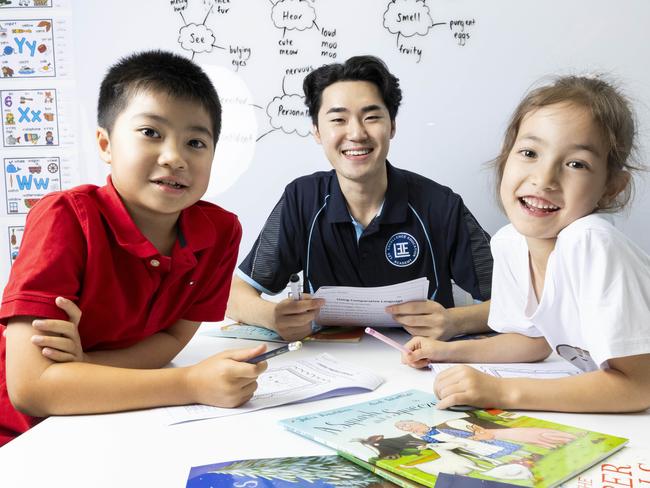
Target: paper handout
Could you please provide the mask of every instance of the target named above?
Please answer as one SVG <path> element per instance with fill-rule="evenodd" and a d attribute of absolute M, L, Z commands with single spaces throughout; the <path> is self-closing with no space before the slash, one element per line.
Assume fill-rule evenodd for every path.
<path fill-rule="evenodd" d="M 170 425 L 185 422 L 233 415 L 291 403 L 316 400 L 330 397 L 354 394 L 373 390 L 383 383 L 384 379 L 368 369 L 356 366 L 324 353 L 312 358 L 282 363 L 278 359 L 273 368 L 258 377 L 258 388 L 251 400 L 239 408 L 224 408 L 201 405 L 190 405 L 175 407 L 162 408 L 168 416 L 167 420 Z"/>
<path fill-rule="evenodd" d="M 526 377 L 542 379 L 559 378 L 579 374 L 581 371 L 567 362 L 564 361 L 560 362 L 513 363 L 499 364 L 473 364 L 469 365 L 482 372 L 492 376 L 505 378 Z M 456 365 L 452 363 L 431 363 L 428 366 L 436 375 L 449 368 Z"/>
<path fill-rule="evenodd" d="M 325 305 L 321 308 L 316 320 L 316 324 L 325 326 L 342 325 L 350 325 L 380 327 L 402 327 L 384 310 L 387 306 L 399 304 L 411 301 L 422 301 L 427 300 L 429 281 L 424 277 L 402 283 L 380 287 L 360 287 L 326 286 L 320 287 L 313 296 L 317 298 L 325 299 Z"/>

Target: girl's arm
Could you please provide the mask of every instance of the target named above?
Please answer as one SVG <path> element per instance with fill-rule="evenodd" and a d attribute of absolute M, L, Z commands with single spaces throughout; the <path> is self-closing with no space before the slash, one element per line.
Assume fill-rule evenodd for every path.
<path fill-rule="evenodd" d="M 609 360 L 610 369 L 591 372 L 569 377 L 554 379 L 512 378 L 496 378 L 479 372 L 468 366 L 457 366 L 444 371 L 437 376 L 434 388 L 440 400 L 438 408 L 446 408 L 453 405 L 466 404 L 482 408 L 493 407 L 508 409 L 517 409 L 574 412 L 629 412 L 642 411 L 650 408 L 650 354 L 645 354 Z"/>
<path fill-rule="evenodd" d="M 411 353 L 403 355 L 403 362 L 415 367 L 424 367 L 431 362 L 487 363 L 533 362 L 545 359 L 550 354 L 551 349 L 543 337 L 533 338 L 518 334 L 506 333 L 483 339 L 463 340 L 444 342 L 424 337 L 413 337 L 405 346 Z"/>
<path fill-rule="evenodd" d="M 42 355 L 40 347 L 30 341 L 35 332 L 32 326 L 33 317 L 17 317 L 10 320 L 6 333 L 6 374 L 9 396 L 15 408 L 24 413 L 36 416 L 101 413 L 160 406 L 196 403 L 227 407 L 240 405 L 251 397 L 256 387 L 256 377 L 267 367 L 265 362 L 254 365 L 242 362 L 262 352 L 265 346 L 244 350 L 225 351 L 209 358 L 196 365 L 184 368 L 148 369 L 131 369 L 92 364 L 85 362 L 55 362 Z M 152 355 L 143 359 L 146 363 L 153 359 Z M 139 353 L 147 354 L 144 348 Z"/>

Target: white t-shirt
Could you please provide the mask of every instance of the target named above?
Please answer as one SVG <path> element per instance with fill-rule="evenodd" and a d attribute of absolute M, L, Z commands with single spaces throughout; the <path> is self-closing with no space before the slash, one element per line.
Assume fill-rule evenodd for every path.
<path fill-rule="evenodd" d="M 488 323 L 491 328 L 500 332 L 513 332 L 532 337 L 544 336 L 555 351 L 583 371 L 590 371 L 607 367 L 607 359 L 650 353 L 650 257 L 602 217 L 592 214 L 575 221 L 559 233 L 555 247 L 548 260 L 543 292 L 538 304 L 531 281 L 527 241 L 511 224 L 503 227 L 492 238 L 491 245 L 494 261 L 492 295 Z"/>

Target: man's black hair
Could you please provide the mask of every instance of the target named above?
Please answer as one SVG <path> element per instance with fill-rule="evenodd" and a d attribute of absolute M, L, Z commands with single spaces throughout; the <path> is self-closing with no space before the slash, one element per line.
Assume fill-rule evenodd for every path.
<path fill-rule="evenodd" d="M 104 128 L 110 133 L 118 116 L 127 106 L 131 97 L 139 91 L 151 91 L 163 93 L 175 98 L 179 98 L 198 103 L 207 111 L 211 119 L 215 146 L 219 137 L 221 126 L 221 104 L 215 88 L 207 75 L 199 66 L 189 59 L 171 52 L 159 50 L 153 50 L 133 54 L 121 59 L 109 69 L 101 84 L 98 102 L 98 125 Z"/>
<path fill-rule="evenodd" d="M 367 81 L 376 85 L 388 110 L 391 121 L 395 120 L 402 96 L 398 78 L 391 74 L 383 61 L 375 56 L 365 55 L 352 57 L 343 63 L 335 63 L 321 66 L 307 75 L 303 83 L 303 89 L 305 96 L 305 103 L 308 108 L 313 124 L 317 126 L 318 113 L 322 102 L 322 94 L 325 89 L 332 84 L 341 81 Z"/>

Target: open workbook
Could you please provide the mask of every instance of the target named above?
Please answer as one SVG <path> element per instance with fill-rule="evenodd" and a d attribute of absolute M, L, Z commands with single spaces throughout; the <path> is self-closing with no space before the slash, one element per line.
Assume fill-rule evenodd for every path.
<path fill-rule="evenodd" d="M 233 415 L 291 403 L 310 401 L 331 397 L 371 391 L 383 383 L 384 379 L 368 369 L 340 360 L 329 354 L 325 353 L 314 357 L 295 361 L 276 359 L 270 368 L 258 377 L 258 388 L 249 402 L 237 408 L 223 408 L 200 405 L 190 405 L 174 407 L 165 407 L 159 410 L 165 412 L 166 420 L 170 425 L 185 422 Z"/>
<path fill-rule="evenodd" d="M 535 488 L 552 488 L 582 472 L 619 449 L 626 443 L 627 439 L 546 421 L 501 410 L 476 410 L 469 412 L 456 412 L 435 409 L 436 398 L 430 393 L 411 390 L 389 396 L 340 408 L 282 420 L 281 424 L 289 430 L 345 453 L 348 459 L 356 458 L 432 488 L 439 473 L 447 473 Z"/>

